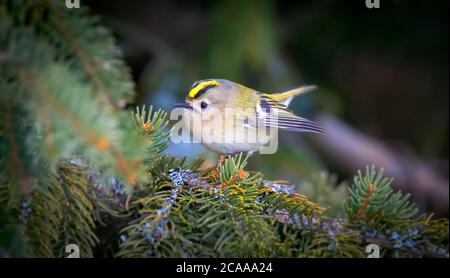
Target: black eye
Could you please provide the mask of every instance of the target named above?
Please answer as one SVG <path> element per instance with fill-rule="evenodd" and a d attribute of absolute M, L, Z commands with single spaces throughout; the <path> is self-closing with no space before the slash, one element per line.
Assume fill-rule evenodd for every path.
<path fill-rule="evenodd" d="M 204 109 L 209 105 L 204 101 L 203 100 L 200 104 L 201 108 Z"/>

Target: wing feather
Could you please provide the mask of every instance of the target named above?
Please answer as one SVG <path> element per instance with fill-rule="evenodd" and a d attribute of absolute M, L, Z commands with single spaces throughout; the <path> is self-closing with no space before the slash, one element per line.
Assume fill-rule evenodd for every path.
<path fill-rule="evenodd" d="M 250 127 L 257 127 L 261 123 L 267 127 L 272 127 L 295 132 L 304 132 L 323 133 L 324 129 L 318 124 L 314 122 L 296 115 L 283 104 L 269 97 L 262 95 L 260 104 L 256 107 L 253 115 L 249 115 L 245 120 L 245 124 Z"/>

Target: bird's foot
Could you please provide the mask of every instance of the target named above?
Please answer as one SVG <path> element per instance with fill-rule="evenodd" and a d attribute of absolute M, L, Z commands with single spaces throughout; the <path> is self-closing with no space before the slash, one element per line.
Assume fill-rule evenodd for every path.
<path fill-rule="evenodd" d="M 223 154 L 219 156 L 217 164 L 218 165 L 222 164 L 227 159 L 234 156 L 238 156 L 242 154 L 244 154 L 246 156 L 250 156 L 255 152 L 253 151 L 244 151 L 242 152 L 233 153 L 227 154 Z"/>
<path fill-rule="evenodd" d="M 219 156 L 217 163 L 218 166 L 222 164 L 229 156 L 230 155 L 225 155 L 223 154 Z"/>
<path fill-rule="evenodd" d="M 230 157 L 239 155 L 242 153 L 238 152 L 240 153 L 230 154 L 224 154 L 220 155 L 217 162 L 217 166 L 211 170 L 210 175 L 215 181 L 218 177 L 218 174 L 220 170 L 220 166 L 224 163 L 226 159 L 230 158 Z M 219 189 L 221 189 L 234 182 L 245 179 L 249 174 L 247 171 L 241 169 L 238 174 L 237 177 L 233 178 L 232 180 L 219 185 Z M 246 156 L 250 156 L 253 152 L 245 152 Z"/>
<path fill-rule="evenodd" d="M 129 204 L 131 199 L 131 195 L 133 194 L 129 193 L 126 199 L 125 203 L 125 207 L 126 211 L 129 211 Z"/>

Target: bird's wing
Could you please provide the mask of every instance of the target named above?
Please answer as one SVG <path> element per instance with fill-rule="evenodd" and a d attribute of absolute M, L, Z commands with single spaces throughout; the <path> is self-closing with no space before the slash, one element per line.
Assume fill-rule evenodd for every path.
<path fill-rule="evenodd" d="M 304 85 L 306 86 L 301 86 L 284 92 L 278 93 L 266 94 L 262 94 L 265 96 L 281 103 L 287 106 L 288 106 L 291 101 L 294 97 L 311 91 L 316 89 L 318 87 L 314 85 Z"/>
<path fill-rule="evenodd" d="M 262 125 L 265 127 L 272 127 L 295 132 L 306 132 L 323 133 L 324 129 L 314 122 L 298 116 L 288 109 L 287 106 L 262 93 L 260 102 L 254 110 L 253 113 L 247 114 L 243 120 L 245 126 L 256 128 Z"/>

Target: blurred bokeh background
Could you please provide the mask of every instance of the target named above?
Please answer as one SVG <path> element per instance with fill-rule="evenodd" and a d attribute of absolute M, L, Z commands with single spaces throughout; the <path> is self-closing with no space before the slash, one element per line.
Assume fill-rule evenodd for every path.
<path fill-rule="evenodd" d="M 187 90 L 195 80 L 207 78 L 226 78 L 264 92 L 281 91 L 302 84 L 316 84 L 320 88 L 313 93 L 295 99 L 291 105 L 296 114 L 319 121 L 328 130 L 324 136 L 281 133 L 279 151 L 273 155 L 253 155 L 248 168 L 263 172 L 268 179 L 285 179 L 296 185 L 300 192 L 314 194 L 314 183 L 332 186 L 348 179 L 359 169 L 363 169 L 368 164 L 384 167 L 387 173 L 395 178 L 394 187 L 411 193 L 414 199 L 424 211 L 432 211 L 442 216 L 448 216 L 448 163 L 449 105 L 448 52 L 449 46 L 448 1 L 381 1 L 380 9 L 368 9 L 363 1 L 272 1 L 268 0 L 166 1 L 135 0 L 131 1 L 87 0 L 80 3 L 88 5 L 114 33 L 137 84 L 136 104 L 151 104 L 169 111 L 174 103 L 183 100 Z M 172 145 L 169 150 L 175 155 L 202 156 L 214 164 L 216 156 L 199 145 Z M 336 192 L 337 197 L 343 191 L 342 186 Z"/>

